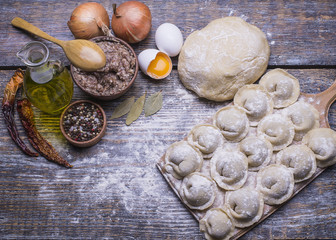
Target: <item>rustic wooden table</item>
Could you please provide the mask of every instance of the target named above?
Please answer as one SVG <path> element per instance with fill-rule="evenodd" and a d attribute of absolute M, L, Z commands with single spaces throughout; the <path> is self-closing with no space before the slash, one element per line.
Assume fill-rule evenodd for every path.
<path fill-rule="evenodd" d="M 0 123 L 0 239 L 7 239 L 97 238 L 120 239 L 203 239 L 197 222 L 174 194 L 157 169 L 155 165 L 170 144 L 183 138 L 194 125 L 201 123 L 227 103 L 216 103 L 199 98 L 193 93 L 185 89 L 179 80 L 176 68 L 177 59 L 174 59 L 174 69 L 170 76 L 160 81 L 153 81 L 140 72 L 133 87 L 126 95 L 114 101 L 100 102 L 109 117 L 116 106 L 128 96 L 140 97 L 146 90 L 149 94 L 162 90 L 164 98 L 163 107 L 157 114 L 149 117 L 142 116 L 130 126 L 125 126 L 125 117 L 108 121 L 107 132 L 101 142 L 87 149 L 81 149 L 70 146 L 60 133 L 59 118 L 46 115 L 35 109 L 36 123 L 39 130 L 69 162 L 74 165 L 73 169 L 66 169 L 50 162 L 41 157 L 33 158 L 25 156 L 17 147 L 9 136 L 1 114 Z M 152 27 L 149 37 L 141 43 L 132 45 L 137 54 L 147 48 L 155 48 L 154 35 L 156 28 L 164 22 L 174 23 L 180 28 L 185 39 L 192 31 L 202 28 L 213 19 L 228 16 L 238 16 L 259 27 L 266 33 L 271 49 L 269 69 L 282 67 L 298 78 L 303 92 L 315 93 L 325 90 L 336 78 L 336 4 L 335 0 L 323 1 L 209 1 L 188 0 L 179 2 L 160 0 L 156 1 L 145 1 L 152 13 Z M 283 207 L 244 236 L 243 239 L 269 239 L 318 238 L 329 239 L 336 238 L 336 165 L 329 168 Z M 11 26 L 10 22 L 14 17 L 19 16 L 34 24 L 55 37 L 64 40 L 74 39 L 66 24 L 72 11 L 82 1 L 22 0 L 0 0 L 0 92 L 3 93 L 6 84 L 17 67 L 24 67 L 15 54 L 24 44 L 32 40 L 44 41 L 51 50 L 51 57 L 69 63 L 59 46 L 39 39 Z M 336 104 L 329 111 L 329 121 L 332 129 L 336 130 Z M 90 98 L 75 86 L 73 100 Z M 121 1 L 101 0 L 107 10 L 112 16 L 112 3 Z M 21 137 L 27 142 L 25 135 L 16 115 L 16 120 Z"/>

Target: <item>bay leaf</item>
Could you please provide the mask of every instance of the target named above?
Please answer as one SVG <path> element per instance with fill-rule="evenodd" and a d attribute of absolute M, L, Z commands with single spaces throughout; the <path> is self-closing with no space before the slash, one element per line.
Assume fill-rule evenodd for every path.
<path fill-rule="evenodd" d="M 144 95 L 137 99 L 137 100 L 132 106 L 127 116 L 126 123 L 126 125 L 130 125 L 133 122 L 138 119 L 142 112 L 144 105 L 146 96 L 146 92 Z"/>
<path fill-rule="evenodd" d="M 112 114 L 111 119 L 119 118 L 120 117 L 128 113 L 133 105 L 134 103 L 135 98 L 134 96 L 126 99 L 115 108 Z"/>
<path fill-rule="evenodd" d="M 159 91 L 149 96 L 146 101 L 145 104 L 144 108 L 145 114 L 146 117 L 154 114 L 159 111 L 162 107 L 163 100 L 162 91 Z"/>

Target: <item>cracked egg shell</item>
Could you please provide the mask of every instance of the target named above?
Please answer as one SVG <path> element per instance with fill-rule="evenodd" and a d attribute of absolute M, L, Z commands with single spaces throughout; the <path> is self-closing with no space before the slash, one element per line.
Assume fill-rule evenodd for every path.
<path fill-rule="evenodd" d="M 143 51 L 138 55 L 138 60 L 141 71 L 152 78 L 157 80 L 162 79 L 166 77 L 171 73 L 172 67 L 172 62 L 169 56 L 165 53 L 155 49 L 147 49 Z"/>

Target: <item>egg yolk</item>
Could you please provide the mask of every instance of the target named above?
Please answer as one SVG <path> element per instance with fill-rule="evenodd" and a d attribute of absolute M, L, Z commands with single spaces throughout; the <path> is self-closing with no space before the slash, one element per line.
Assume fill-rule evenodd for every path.
<path fill-rule="evenodd" d="M 160 52 L 156 55 L 156 56 L 154 60 L 150 63 L 147 69 L 147 72 L 151 77 L 159 79 L 166 77 L 170 73 L 172 66 L 171 62 L 168 56 Z"/>

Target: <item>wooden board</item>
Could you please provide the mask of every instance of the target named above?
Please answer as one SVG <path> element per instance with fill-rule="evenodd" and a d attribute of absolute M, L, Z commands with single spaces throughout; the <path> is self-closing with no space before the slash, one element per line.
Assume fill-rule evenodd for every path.
<path fill-rule="evenodd" d="M 199 223 L 208 211 L 214 208 L 223 208 L 224 206 L 223 200 L 216 201 L 219 199 L 225 199 L 227 191 L 222 189 L 216 184 L 216 189 L 214 194 L 216 199 L 210 207 L 201 211 L 192 209 L 187 206 L 181 195 L 182 179 L 177 179 L 165 170 L 165 167 L 167 163 L 165 159 L 167 152 L 157 161 L 157 166 L 160 172 L 176 195 Z M 317 94 L 313 94 L 301 93 L 297 101 L 302 101 L 312 105 L 319 113 L 319 128 L 330 128 L 327 115 L 330 105 L 334 102 L 336 95 L 335 91 L 336 82 L 335 82 L 326 90 Z M 261 218 L 256 222 L 250 226 L 243 228 L 235 227 L 230 240 L 235 240 L 246 234 L 252 229 L 274 213 L 296 195 L 306 187 L 323 172 L 327 168 L 320 168 L 318 167 L 311 177 L 303 182 L 295 183 L 293 193 L 289 199 L 281 204 L 275 205 L 264 204 Z M 253 171 L 248 171 L 248 175 L 246 183 L 241 187 L 243 188 L 250 187 L 255 188 L 256 184 L 256 176 L 257 172 Z M 208 160 L 204 159 L 202 167 L 199 172 L 211 179 L 212 177 L 209 171 L 211 164 Z M 200 124 L 213 124 L 215 114 Z M 270 164 L 274 164 L 277 157 L 278 152 L 272 152 L 272 159 Z M 235 143 L 229 141 L 221 147 L 226 150 L 226 144 L 234 149 L 237 147 L 233 147 Z M 250 130 L 250 133 L 246 136 L 259 136 L 255 132 L 257 130 Z M 273 112 L 275 114 L 283 112 L 283 108 L 279 109 L 274 109 Z M 177 141 L 187 141 L 188 137 L 187 136 Z M 300 142 L 295 141 L 290 144 L 303 144 Z M 231 106 L 234 104 L 230 100 L 227 106 Z M 250 126 L 250 128 L 256 129 L 254 127 Z"/>
<path fill-rule="evenodd" d="M 204 239 L 196 221 L 175 195 L 154 165 L 171 143 L 183 138 L 192 127 L 215 113 L 223 104 L 200 99 L 193 93 L 185 89 L 179 81 L 174 57 L 174 70 L 166 80 L 153 81 L 140 72 L 134 85 L 126 95 L 114 101 L 100 102 L 109 118 L 117 105 L 129 96 L 140 97 L 146 90 L 149 94 L 163 89 L 163 108 L 156 114 L 147 118 L 143 115 L 129 127 L 125 126 L 125 116 L 115 120 L 108 119 L 107 133 L 99 144 L 87 149 L 78 149 L 68 144 L 59 131 L 58 118 L 49 116 L 35 109 L 36 123 L 41 132 L 75 167 L 68 170 L 48 162 L 43 157 L 31 158 L 24 156 L 9 137 L 0 114 L 0 239 L 68 239 L 73 238 L 90 239 Z M 271 46 L 270 68 L 283 67 L 299 79 L 302 92 L 316 93 L 327 89 L 336 78 L 335 26 L 336 2 L 332 0 L 326 1 L 205 1 L 157 1 L 144 1 L 151 9 L 153 16 L 152 29 L 148 39 L 133 46 L 137 54 L 147 48 L 155 48 L 154 38 L 155 30 L 161 23 L 172 22 L 180 27 L 185 37 L 193 31 L 206 25 L 210 20 L 229 15 L 240 16 L 261 28 L 266 34 Z M 315 238 L 331 239 L 336 238 L 336 166 L 329 168 L 279 210 L 245 235 L 242 239 L 274 239 Z M 85 1 L 17 0 L 1 1 L 0 8 L 0 101 L 5 86 L 16 68 L 23 65 L 15 56 L 20 47 L 33 38 L 9 25 L 10 20 L 16 16 L 20 16 L 56 37 L 65 40 L 73 38 L 66 24 L 74 7 Z M 66 60 L 59 47 L 45 41 L 50 48 L 52 58 Z M 332 129 L 336 129 L 336 104 L 329 111 L 329 121 Z M 74 99 L 91 99 L 75 87 Z M 111 13 L 113 1 L 101 0 L 102 5 Z M 16 115 L 16 119 L 22 138 L 27 142 L 25 135 Z"/>

